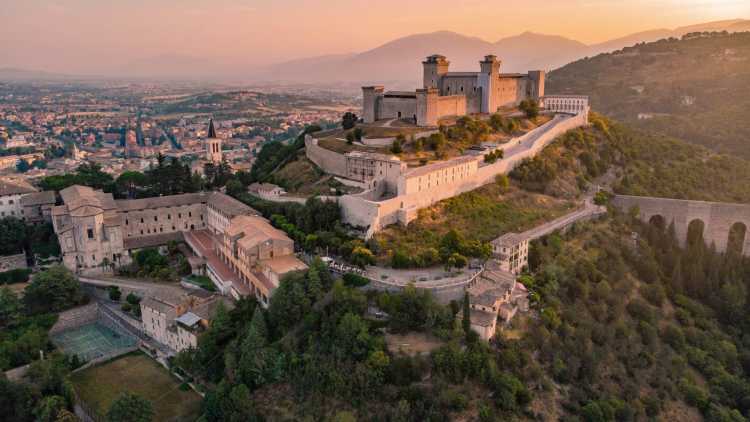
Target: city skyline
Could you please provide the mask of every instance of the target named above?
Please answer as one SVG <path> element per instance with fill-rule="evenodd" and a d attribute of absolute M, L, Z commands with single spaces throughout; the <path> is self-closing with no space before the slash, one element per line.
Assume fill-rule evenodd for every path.
<path fill-rule="evenodd" d="M 676 27 L 712 21 L 750 17 L 750 4 L 744 1 L 730 0 L 707 2 L 703 0 L 643 0 L 624 2 L 602 0 L 540 1 L 532 5 L 514 0 L 500 5 L 490 2 L 465 2 L 458 11 L 446 1 L 400 3 L 393 0 L 386 0 L 375 5 L 360 1 L 265 1 L 221 0 L 211 3 L 198 0 L 179 2 L 171 0 L 100 3 L 88 0 L 54 1 L 41 0 L 32 2 L 10 0 L 4 5 L 5 23 L 0 29 L 0 39 L 6 48 L 0 66 L 75 74 L 117 74 L 166 62 L 183 66 L 201 67 L 210 61 L 223 66 L 247 67 L 262 66 L 287 60 L 331 54 L 345 54 L 366 51 L 403 36 L 446 30 L 492 42 L 528 31 L 565 37 L 589 45 L 642 31 Z M 578 12 L 560 21 L 561 12 L 574 7 Z"/>

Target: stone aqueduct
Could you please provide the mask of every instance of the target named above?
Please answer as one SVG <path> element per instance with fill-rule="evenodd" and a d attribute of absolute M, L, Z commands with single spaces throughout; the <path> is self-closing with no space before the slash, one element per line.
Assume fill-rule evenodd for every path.
<path fill-rule="evenodd" d="M 648 197 L 618 195 L 613 198 L 613 204 L 619 209 L 626 212 L 636 206 L 639 211 L 639 217 L 642 221 L 654 223 L 659 221 L 667 225 L 674 221 L 677 238 L 683 246 L 687 240 L 689 228 L 691 224 L 699 230 L 702 222 L 703 238 L 707 244 L 715 244 L 718 251 L 722 252 L 726 251 L 731 231 L 742 246 L 742 253 L 750 256 L 750 237 L 746 231 L 750 224 L 750 204 L 723 203 Z"/>

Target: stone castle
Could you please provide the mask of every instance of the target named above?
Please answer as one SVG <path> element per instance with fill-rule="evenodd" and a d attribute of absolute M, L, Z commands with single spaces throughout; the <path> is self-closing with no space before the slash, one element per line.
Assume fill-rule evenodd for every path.
<path fill-rule="evenodd" d="M 493 113 L 503 107 L 512 107 L 527 99 L 539 100 L 544 96 L 545 78 L 545 71 L 530 71 L 526 74 L 500 74 L 501 62 L 495 55 L 488 55 L 480 62 L 480 72 L 449 72 L 449 61 L 442 55 L 431 55 L 423 63 L 423 87 L 414 91 L 384 91 L 384 86 L 371 86 L 363 87 L 363 116 L 365 124 L 384 119 L 412 119 L 417 126 L 436 126 L 440 117 L 484 113 Z"/>

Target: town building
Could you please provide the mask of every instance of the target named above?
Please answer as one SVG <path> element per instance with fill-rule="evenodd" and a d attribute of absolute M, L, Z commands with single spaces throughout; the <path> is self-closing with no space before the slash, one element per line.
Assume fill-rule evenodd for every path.
<path fill-rule="evenodd" d="M 384 119 L 410 119 L 418 126 L 436 126 L 440 118 L 448 116 L 460 116 L 479 113 L 495 113 L 499 108 L 516 106 L 525 99 L 539 99 L 544 96 L 545 71 L 531 71 L 525 74 L 500 74 L 501 62 L 495 55 L 487 55 L 480 63 L 480 72 L 449 72 L 450 62 L 442 55 L 431 55 L 423 63 L 423 87 L 414 91 L 385 91 L 383 86 L 363 86 L 363 116 L 365 124 Z"/>
<path fill-rule="evenodd" d="M 258 183 L 256 182 L 247 187 L 249 193 L 262 199 L 274 199 L 286 193 L 283 188 L 277 185 L 269 183 Z"/>
<path fill-rule="evenodd" d="M 141 317 L 143 330 L 147 335 L 168 348 L 173 352 L 178 352 L 192 348 L 197 348 L 198 336 L 209 327 L 218 306 L 224 306 L 228 311 L 234 307 L 233 303 L 222 296 L 201 290 L 197 290 L 188 294 L 178 295 L 170 295 L 163 291 L 144 298 L 140 301 Z"/>
<path fill-rule="evenodd" d="M 209 123 L 207 138 L 205 142 L 206 150 L 206 159 L 210 162 L 214 164 L 218 164 L 222 162 L 222 140 L 218 137 L 214 125 L 212 118 Z"/>
<path fill-rule="evenodd" d="M 468 289 L 469 299 L 471 327 L 483 340 L 488 341 L 494 337 L 498 328 L 498 320 L 503 327 L 508 325 L 518 311 L 525 312 L 529 310 L 528 297 L 528 291 L 521 283 L 517 282 L 515 275 L 491 266 L 484 270 L 474 285 Z M 458 317 L 463 317 L 461 312 Z"/>
<path fill-rule="evenodd" d="M 529 239 L 521 234 L 515 233 L 506 233 L 491 242 L 494 257 L 498 260 L 501 270 L 514 274 L 520 274 L 523 269 L 528 266 L 528 257 Z"/>
<path fill-rule="evenodd" d="M 56 195 L 54 191 L 42 191 L 23 195 L 21 198 L 22 213 L 24 220 L 31 223 L 46 222 L 51 222 L 52 207 L 56 205 Z"/>
<path fill-rule="evenodd" d="M 0 218 L 5 217 L 15 217 L 21 219 L 24 217 L 24 208 L 20 200 L 25 196 L 37 192 L 37 189 L 24 180 L 16 178 L 0 178 Z"/>
<path fill-rule="evenodd" d="M 184 241 L 201 261 L 206 273 L 222 293 L 236 297 L 254 295 L 266 306 L 282 276 L 291 271 L 303 270 L 307 267 L 294 256 L 294 242 L 282 232 L 274 228 L 252 208 L 220 192 L 204 192 L 129 200 L 114 200 L 112 195 L 83 186 L 75 185 L 60 191 L 63 204 L 52 208 L 53 227 L 59 239 L 64 265 L 74 271 L 87 274 L 103 272 L 114 267 L 129 264 L 134 253 L 143 248 L 163 246 L 172 241 L 179 242 Z"/>

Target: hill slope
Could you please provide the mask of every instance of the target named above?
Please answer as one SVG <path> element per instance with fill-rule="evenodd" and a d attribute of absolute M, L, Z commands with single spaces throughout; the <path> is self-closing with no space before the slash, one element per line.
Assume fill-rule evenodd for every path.
<path fill-rule="evenodd" d="M 590 95 L 593 109 L 644 129 L 678 138 L 723 152 L 750 158 L 750 128 L 743 123 L 746 119 L 746 110 L 750 104 L 750 32 L 679 40 L 663 40 L 577 61 L 549 74 L 546 93 L 573 93 Z"/>

